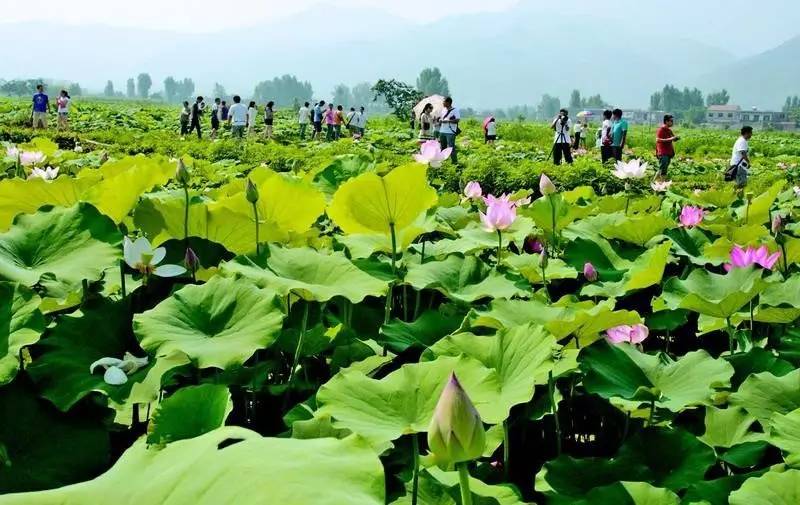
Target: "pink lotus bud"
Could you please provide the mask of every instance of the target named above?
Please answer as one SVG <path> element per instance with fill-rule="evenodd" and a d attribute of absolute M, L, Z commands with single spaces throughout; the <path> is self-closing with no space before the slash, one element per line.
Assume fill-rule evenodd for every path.
<path fill-rule="evenodd" d="M 199 268 L 200 264 L 199 258 L 193 250 L 192 248 L 188 247 L 186 250 L 184 261 L 186 266 L 190 271 L 195 272 Z"/>
<path fill-rule="evenodd" d="M 540 178 L 539 188 L 541 193 L 546 196 L 555 193 L 557 191 L 555 186 L 549 177 L 543 173 Z"/>
<path fill-rule="evenodd" d="M 190 179 L 190 174 L 181 157 L 178 161 L 176 169 L 176 173 L 175 177 L 176 181 L 180 183 L 181 185 L 185 186 L 189 183 Z"/>
<path fill-rule="evenodd" d="M 771 223 L 771 227 L 772 233 L 777 235 L 778 233 L 782 231 L 783 227 L 783 221 L 780 215 L 781 214 L 776 214 L 773 218 Z"/>
<path fill-rule="evenodd" d="M 597 280 L 598 276 L 597 270 L 595 268 L 590 262 L 586 262 L 584 266 L 583 273 L 586 280 L 590 282 L 594 282 Z"/>

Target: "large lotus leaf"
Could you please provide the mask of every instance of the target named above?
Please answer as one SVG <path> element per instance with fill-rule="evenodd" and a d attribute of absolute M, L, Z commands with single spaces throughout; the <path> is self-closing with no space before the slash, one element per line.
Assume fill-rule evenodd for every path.
<path fill-rule="evenodd" d="M 459 476 L 457 472 L 446 472 L 434 467 L 419 472 L 419 489 L 416 504 L 421 505 L 458 505 L 460 501 L 460 495 Z M 474 504 L 487 505 L 525 505 L 513 487 L 506 485 L 490 485 L 470 475 L 469 479 L 471 492 Z M 406 495 L 392 502 L 391 505 L 412 505 L 412 488 L 411 483 L 406 483 Z"/>
<path fill-rule="evenodd" d="M 787 414 L 800 408 L 800 369 L 797 369 L 788 374 L 778 377 L 768 372 L 757 373 L 748 377 L 735 393 L 731 394 L 729 400 L 731 404 L 740 406 L 757 418 L 765 427 L 774 414 Z"/>
<path fill-rule="evenodd" d="M 112 402 L 119 404 L 125 403 L 136 392 L 133 402 L 144 403 L 157 399 L 161 386 L 161 378 L 167 372 L 190 361 L 183 355 L 151 357 L 148 364 L 131 375 L 124 385 L 110 385 L 105 382 L 101 370 L 90 373 L 90 364 L 104 357 L 122 358 L 127 351 L 138 357 L 144 356 L 131 332 L 131 317 L 126 303 L 103 301 L 77 314 L 61 316 L 55 325 L 37 345 L 36 359 L 28 366 L 27 371 L 38 385 L 42 395 L 63 411 L 68 410 L 83 397 L 93 392 L 98 392 L 109 397 Z"/>
<path fill-rule="evenodd" d="M 530 295 L 526 285 L 520 280 L 514 279 L 510 275 L 501 273 L 475 257 L 451 256 L 442 261 L 432 261 L 421 264 L 410 264 L 404 282 L 419 290 L 426 289 L 435 289 L 451 299 L 469 303 L 486 298 L 503 298 L 524 297 Z"/>
<path fill-rule="evenodd" d="M 351 258 L 357 259 L 368 258 L 377 252 L 392 253 L 391 237 L 384 234 L 373 233 L 371 234 L 352 234 L 335 236 L 336 241 L 344 245 L 347 249 Z M 435 221 L 425 214 L 420 214 L 419 218 L 413 223 L 396 232 L 395 241 L 396 252 L 405 251 L 422 234 L 432 231 L 435 225 Z M 435 246 L 436 242 L 428 244 L 428 247 Z M 426 256 L 430 256 L 426 251 Z"/>
<path fill-rule="evenodd" d="M 324 195 L 318 190 L 305 181 L 286 174 L 280 174 L 264 168 L 254 172 L 261 172 L 260 177 L 255 178 L 259 194 L 259 199 L 257 203 L 259 222 L 266 223 L 284 232 L 303 233 L 307 232 L 324 210 L 326 204 Z M 242 192 L 220 200 L 212 208 L 221 206 L 243 215 L 252 216 L 252 205 L 247 201 L 243 192 L 244 188 L 242 183 Z"/>
<path fill-rule="evenodd" d="M 45 324 L 44 318 L 38 307 L 42 300 L 31 290 L 19 283 L 0 282 L 0 385 L 8 383 L 15 377 L 20 365 L 20 352 L 23 347 L 33 344 L 38 341 L 41 334 L 44 330 Z"/>
<path fill-rule="evenodd" d="M 594 216 L 571 224 L 564 232 L 564 237 L 570 240 L 565 251 L 565 260 L 577 269 L 582 269 L 585 262 L 590 261 L 597 266 L 599 272 L 603 276 L 604 270 L 615 271 L 624 271 L 631 267 L 632 262 L 620 254 L 609 241 L 600 234 L 600 230 L 617 223 L 622 216 L 614 214 L 603 214 L 598 216 Z"/>
<path fill-rule="evenodd" d="M 690 195 L 691 200 L 704 206 L 712 206 L 720 208 L 728 208 L 737 200 L 738 196 L 735 189 L 732 187 L 724 187 L 720 189 L 711 189 Z"/>
<path fill-rule="evenodd" d="M 246 280 L 215 277 L 202 286 L 190 285 L 178 291 L 151 310 L 135 316 L 133 322 L 134 331 L 144 350 L 161 355 L 180 350 L 191 358 L 200 368 L 213 367 L 224 369 L 232 365 L 241 365 L 259 349 L 267 347 L 275 341 L 282 326 L 283 316 L 273 291 L 260 289 Z"/>
<path fill-rule="evenodd" d="M 93 178 L 87 177 L 80 179 L 64 176 L 59 177 L 51 182 L 38 178 L 28 180 L 16 179 L 7 179 L 0 181 L 0 231 L 6 231 L 11 225 L 15 216 L 22 213 L 29 214 L 36 212 L 40 207 L 47 205 L 59 207 L 71 207 L 80 200 L 82 194 L 99 179 L 99 175 Z"/>
<path fill-rule="evenodd" d="M 664 233 L 672 242 L 673 250 L 676 255 L 687 257 L 693 264 L 702 266 L 708 263 L 718 264 L 720 261 L 709 258 L 704 255 L 704 248 L 710 244 L 710 240 L 703 230 L 699 228 L 684 228 L 683 227 L 668 230 Z"/>
<path fill-rule="evenodd" d="M 107 467 L 109 455 L 109 435 L 97 416 L 93 417 L 84 412 L 65 414 L 60 412 L 45 400 L 39 398 L 35 389 L 29 385 L 29 381 L 18 380 L 0 388 L 0 448 L 3 448 L 0 466 L 0 503 L 5 503 L 3 493 L 30 491 L 53 488 L 92 478 Z"/>
<path fill-rule="evenodd" d="M 82 195 L 82 199 L 91 203 L 101 212 L 110 217 L 117 223 L 121 222 L 136 205 L 140 196 L 155 187 L 167 183 L 175 174 L 175 164 L 164 158 L 139 156 L 127 157 L 117 161 L 105 164 L 100 170 L 103 176 L 102 180 L 94 184 Z"/>
<path fill-rule="evenodd" d="M 536 384 L 545 384 L 548 379 L 548 372 L 552 372 L 555 366 L 554 355 L 560 348 L 553 336 L 540 326 L 528 325 L 502 330 L 491 336 L 480 336 L 469 333 L 460 333 L 446 337 L 435 344 L 424 353 L 423 359 L 434 359 L 434 357 L 464 355 L 479 361 L 487 368 L 495 372 L 498 385 L 497 396 L 491 404 L 484 406 L 481 412 L 486 422 L 492 424 L 498 423 L 507 417 L 511 406 L 531 401 Z"/>
<path fill-rule="evenodd" d="M 637 259 L 625 273 L 620 281 L 585 285 L 580 294 L 587 296 L 619 297 L 634 291 L 659 284 L 663 277 L 669 255 L 671 243 L 667 242 L 649 249 Z"/>
<path fill-rule="evenodd" d="M 788 414 L 775 414 L 769 422 L 769 434 L 767 438 L 768 442 L 773 445 L 788 453 L 787 461 L 790 465 L 795 466 L 800 462 L 800 409 L 797 409 Z"/>
<path fill-rule="evenodd" d="M 740 207 L 736 211 L 739 218 L 745 225 L 754 224 L 762 224 L 771 222 L 770 210 L 777 197 L 781 192 L 786 183 L 784 179 L 772 185 L 768 190 L 753 198 L 751 202 Z"/>
<path fill-rule="evenodd" d="M 576 204 L 568 202 L 562 194 L 558 193 L 549 196 L 540 198 L 535 201 L 526 209 L 522 209 L 520 213 L 525 216 L 533 219 L 537 227 L 542 229 L 548 237 L 552 235 L 554 230 L 553 225 L 555 219 L 555 231 L 558 232 L 565 228 L 573 222 L 586 216 L 592 211 L 591 207 L 580 206 Z"/>
<path fill-rule="evenodd" d="M 412 347 L 426 348 L 432 345 L 443 337 L 452 333 L 458 329 L 463 321 L 464 313 L 449 306 L 444 306 L 437 310 L 430 310 L 423 312 L 414 322 L 407 322 L 397 319 L 391 321 L 381 327 L 380 334 L 376 339 L 379 343 L 395 353 L 401 353 Z"/>
<path fill-rule="evenodd" d="M 549 497 L 548 504 L 553 505 L 677 505 L 681 502 L 679 496 L 668 489 L 658 488 L 646 482 L 624 482 L 624 481 L 602 487 L 595 488 L 586 494 L 584 498 L 579 500 L 573 497 L 556 495 Z"/>
<path fill-rule="evenodd" d="M 475 246 L 473 251 L 488 249 L 495 251 L 498 245 L 498 237 L 496 232 L 487 232 L 482 223 L 480 223 L 477 214 L 473 216 L 474 221 L 459 231 L 458 234 L 461 239 L 470 242 Z M 535 228 L 533 220 L 527 217 L 519 215 L 512 225 L 502 233 L 502 242 L 504 246 L 514 242 L 520 250 L 525 240 L 532 232 Z"/>
<path fill-rule="evenodd" d="M 585 374 L 583 383 L 586 390 L 606 398 L 620 398 L 630 400 L 655 400 L 657 405 L 677 413 L 690 406 L 709 405 L 717 389 L 728 387 L 735 369 L 724 360 L 713 358 L 703 350 L 688 353 L 675 361 L 665 355 L 651 355 L 643 353 L 629 344 L 611 345 L 603 340 L 581 350 L 579 357 L 580 366 Z"/>
<path fill-rule="evenodd" d="M 151 193 L 144 195 L 134 211 L 134 223 L 151 242 L 155 246 L 174 238 L 179 239 L 184 239 L 185 197 L 183 190 Z M 190 201 L 188 227 L 189 236 L 207 238 L 209 230 L 208 223 L 208 202 L 203 198 L 190 195 Z"/>
<path fill-rule="evenodd" d="M 350 154 L 338 156 L 332 162 L 314 174 L 314 182 L 317 187 L 329 197 L 333 195 L 340 185 L 349 179 L 357 176 L 365 172 L 373 170 L 375 166 L 375 162 L 363 154 Z"/>
<path fill-rule="evenodd" d="M 787 470 L 783 472 L 775 471 L 766 472 L 763 476 L 749 479 L 736 491 L 731 494 L 729 500 L 730 505 L 795 505 L 800 503 L 800 470 Z"/>
<path fill-rule="evenodd" d="M 752 432 L 751 428 L 756 419 L 740 407 L 731 407 L 723 409 L 708 406 L 705 410 L 705 433 L 699 439 L 711 447 L 730 448 L 743 443 L 753 442 L 763 439 L 763 434 Z"/>
<path fill-rule="evenodd" d="M 503 262 L 518 272 L 532 284 L 542 284 L 545 276 L 547 281 L 562 279 L 576 279 L 578 275 L 577 271 L 562 260 L 555 258 L 548 261 L 548 265 L 543 273 L 540 264 L 540 255 L 533 255 L 523 254 L 519 255 L 513 254 L 509 254 L 503 258 Z"/>
<path fill-rule="evenodd" d="M 389 235 L 391 226 L 398 231 L 414 223 L 419 216 L 435 204 L 437 200 L 436 191 L 428 184 L 426 167 L 420 164 L 408 164 L 396 168 L 384 176 L 369 172 L 349 180 L 339 187 L 328 209 L 328 216 L 347 234 L 371 234 L 375 233 Z"/>
<path fill-rule="evenodd" d="M 202 384 L 197 386 L 184 387 L 162 401 L 154 412 L 152 426 L 148 431 L 147 442 L 151 444 L 165 444 L 180 440 L 197 437 L 218 428 L 224 424 L 226 418 L 232 409 L 231 397 L 227 385 Z"/>
<path fill-rule="evenodd" d="M 72 291 L 80 287 L 84 278 L 93 281 L 101 278 L 105 270 L 117 266 L 121 253 L 121 235 L 113 222 L 88 204 L 81 203 L 70 208 L 54 208 L 29 215 L 20 215 L 10 230 L 0 235 L 0 279 L 16 281 L 28 286 L 42 284 L 50 296 L 63 298 Z"/>
<path fill-rule="evenodd" d="M 705 472 L 717 461 L 713 450 L 700 442 L 691 434 L 682 430 L 658 428 L 646 428 L 627 440 L 614 458 L 586 458 L 578 459 L 563 455 L 546 463 L 536 477 L 536 489 L 543 492 L 553 491 L 566 497 L 582 498 L 593 489 L 623 481 L 648 482 L 652 485 L 678 491 L 704 479 Z"/>
<path fill-rule="evenodd" d="M 674 277 L 669 279 L 664 283 L 662 296 L 653 302 L 654 309 L 684 309 L 710 316 L 721 318 L 728 318 L 734 314 L 763 290 L 768 285 L 762 278 L 762 271 L 751 268 L 735 269 L 725 275 L 716 274 L 700 269 L 693 270 L 684 281 Z"/>
<path fill-rule="evenodd" d="M 649 214 L 642 216 L 626 217 L 618 222 L 607 226 L 600 232 L 606 239 L 615 239 L 634 244 L 640 247 L 644 247 L 652 238 L 662 234 L 668 228 L 674 227 L 674 222 L 666 218 L 660 214 Z"/>
<path fill-rule="evenodd" d="M 503 421 L 495 418 L 498 411 L 497 399 L 502 389 L 502 384 L 496 372 L 485 367 L 478 361 L 465 357 L 441 357 L 434 361 L 405 365 L 380 380 L 372 379 L 362 372 L 348 369 L 343 370 L 320 388 L 317 394 L 317 401 L 320 407 L 316 415 L 329 415 L 335 420 L 334 427 L 348 429 L 369 439 L 376 447 L 398 438 L 403 435 L 426 431 L 441 392 L 451 373 L 455 372 L 459 380 L 484 420 L 496 422 Z"/>
<path fill-rule="evenodd" d="M 310 301 L 327 301 L 337 296 L 345 297 L 353 303 L 359 303 L 369 296 L 384 296 L 388 290 L 388 283 L 372 276 L 359 269 L 341 252 L 322 253 L 310 248 L 291 248 L 271 247 L 259 256 L 241 256 L 221 266 L 223 274 L 251 279 L 256 285 L 273 290 L 283 296 L 291 293 Z"/>
<path fill-rule="evenodd" d="M 236 427 L 223 427 L 198 437 L 172 443 L 161 449 L 148 448 L 143 437 L 126 451 L 110 470 L 92 481 L 38 493 L 11 495 L 0 499 L 2 505 L 82 505 L 107 501 L 111 496 L 118 504 L 215 505 L 236 503 L 242 505 L 272 503 L 284 505 L 381 505 L 385 504 L 384 473 L 380 460 L 369 445 L 356 437 L 340 440 L 329 438 L 310 440 L 265 438 L 247 429 Z"/>
<path fill-rule="evenodd" d="M 746 474 L 734 474 L 730 476 L 698 482 L 689 487 L 683 499 L 683 503 L 702 505 L 729 505 L 728 499 L 730 494 L 737 489 L 747 480 L 764 474 L 768 469 L 762 469 Z"/>
<path fill-rule="evenodd" d="M 758 319 L 759 321 L 781 323 L 791 323 L 800 316 L 800 275 L 793 275 L 782 281 L 770 283 L 762 292 L 759 297 L 759 308 L 762 313 Z M 772 316 L 770 321 L 764 321 L 768 316 Z"/>

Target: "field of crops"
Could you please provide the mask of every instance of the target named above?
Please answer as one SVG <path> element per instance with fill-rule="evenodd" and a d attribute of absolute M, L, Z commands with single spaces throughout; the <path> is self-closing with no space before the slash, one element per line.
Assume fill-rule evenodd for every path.
<path fill-rule="evenodd" d="M 741 191 L 721 179 L 736 133 L 675 128 L 683 138 L 667 184 L 652 187 L 654 128 L 634 127 L 626 165 L 602 166 L 593 147 L 571 166 L 555 167 L 547 159 L 552 135 L 543 124 L 501 122 L 497 145 L 484 146 L 478 120 L 467 121 L 459 141 L 461 167 L 422 156 L 406 125 L 392 118 L 372 118 L 362 141 L 300 142 L 291 111 L 279 111 L 275 141 L 179 138 L 176 109 L 120 101 L 76 103 L 70 132 L 33 132 L 25 126 L 27 102 L 0 101 L 0 479 L 0 505 L 83 504 L 110 502 L 149 504 L 411 505 L 620 504 L 797 505 L 800 501 L 800 169 L 800 136 L 756 131 L 750 184 Z"/>

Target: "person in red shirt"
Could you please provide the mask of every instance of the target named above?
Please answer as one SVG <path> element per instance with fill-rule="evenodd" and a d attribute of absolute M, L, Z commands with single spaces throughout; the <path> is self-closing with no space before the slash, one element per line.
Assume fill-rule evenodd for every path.
<path fill-rule="evenodd" d="M 658 130 L 656 136 L 656 155 L 659 161 L 659 169 L 656 175 L 657 180 L 666 177 L 668 168 L 675 153 L 673 144 L 681 138 L 673 134 L 671 129 L 674 124 L 674 120 L 673 115 L 664 115 L 663 124 Z"/>

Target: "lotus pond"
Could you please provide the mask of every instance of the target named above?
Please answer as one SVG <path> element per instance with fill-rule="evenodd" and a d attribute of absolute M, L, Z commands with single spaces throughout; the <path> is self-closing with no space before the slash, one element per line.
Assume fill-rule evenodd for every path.
<path fill-rule="evenodd" d="M 394 122 L 379 119 L 374 143 L 299 144 L 279 135 L 278 143 L 182 141 L 155 122 L 134 133 L 134 126 L 84 125 L 80 133 L 38 136 L 10 124 L 4 128 L 0 198 L 0 504 L 217 504 L 232 503 L 364 505 L 661 504 L 795 505 L 800 502 L 800 191 L 793 184 L 796 136 L 765 137 L 755 183 L 742 191 L 721 182 L 721 172 L 696 173 L 685 169 L 725 154 L 696 152 L 690 164 L 676 167 L 675 184 L 650 187 L 653 170 L 634 161 L 616 168 L 583 162 L 602 178 L 580 186 L 574 173 L 530 159 L 523 140 L 508 140 L 503 150 L 464 146 L 465 168 L 414 162 L 415 145 Z M 524 178 L 499 180 L 498 172 L 516 173 L 515 162 L 536 164 Z M 645 142 L 633 146 L 632 157 L 649 161 Z M 501 194 L 511 180 L 525 183 Z"/>

